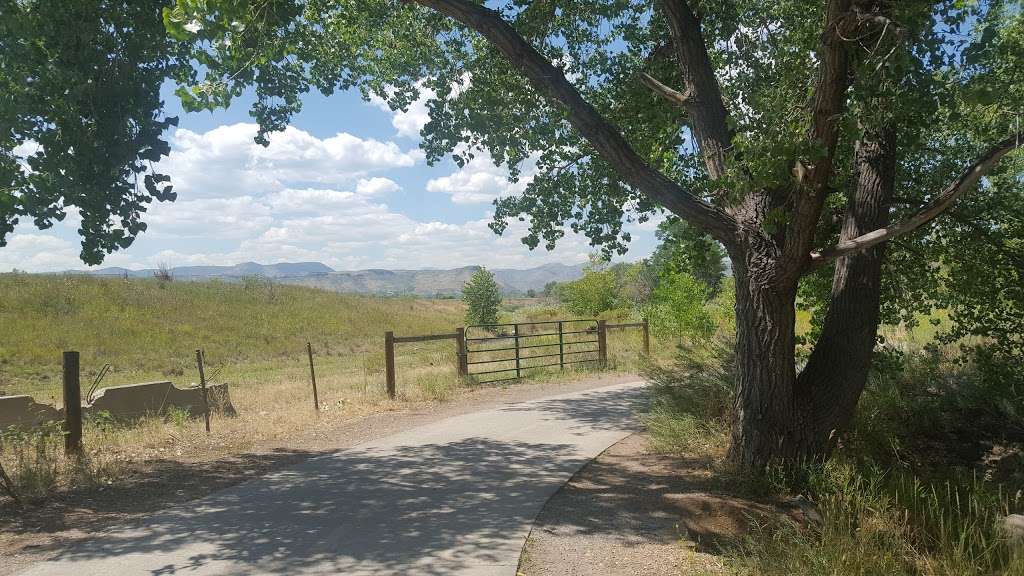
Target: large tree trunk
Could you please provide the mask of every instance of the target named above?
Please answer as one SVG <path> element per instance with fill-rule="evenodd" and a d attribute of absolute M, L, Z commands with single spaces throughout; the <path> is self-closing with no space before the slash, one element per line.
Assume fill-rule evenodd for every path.
<path fill-rule="evenodd" d="M 868 377 L 880 318 L 880 300 L 882 268 L 885 256 L 885 243 L 858 253 L 837 259 L 830 303 L 819 338 L 806 366 L 799 376 L 797 390 L 811 397 L 814 405 L 814 426 L 819 436 L 836 437 L 849 426 Z M 854 181 L 841 234 L 841 242 L 889 225 L 889 210 L 895 182 L 895 136 L 891 130 L 881 134 L 868 135 L 857 143 L 854 167 Z M 825 457 L 833 443 L 826 443 L 817 450 Z"/>
<path fill-rule="evenodd" d="M 736 282 L 737 374 L 738 380 L 734 408 L 730 458 L 736 465 L 749 470 L 761 469 L 770 462 L 791 457 L 797 448 L 794 436 L 799 427 L 794 425 L 796 376 L 794 359 L 796 282 L 780 282 L 771 266 L 764 266 L 755 259 L 746 258 L 741 265 L 733 265 Z"/>
<path fill-rule="evenodd" d="M 796 276 L 763 246 L 755 246 L 733 256 L 737 295 L 736 309 L 738 378 L 730 457 L 735 464 L 746 470 L 761 470 L 773 463 L 791 464 L 827 458 L 837 437 L 849 424 L 867 379 L 879 320 L 881 274 L 884 251 L 883 245 L 837 260 L 830 305 L 819 340 L 804 370 L 797 376 L 794 357 Z M 895 162 L 892 133 L 857 142 L 855 161 L 855 177 L 840 238 L 851 238 L 886 225 L 894 181 Z"/>

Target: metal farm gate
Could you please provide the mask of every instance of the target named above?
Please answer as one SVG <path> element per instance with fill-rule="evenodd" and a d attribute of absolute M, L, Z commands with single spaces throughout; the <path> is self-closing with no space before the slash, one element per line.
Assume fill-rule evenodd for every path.
<path fill-rule="evenodd" d="M 468 326 L 465 331 L 465 373 L 482 383 L 519 379 L 528 370 L 585 363 L 603 363 L 607 360 L 606 325 L 604 320 L 556 320 L 544 322 L 527 322 Z"/>

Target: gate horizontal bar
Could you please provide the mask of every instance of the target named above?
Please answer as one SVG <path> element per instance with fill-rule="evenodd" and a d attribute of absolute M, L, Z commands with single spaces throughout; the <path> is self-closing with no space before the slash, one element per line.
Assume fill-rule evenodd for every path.
<path fill-rule="evenodd" d="M 521 370 L 534 369 L 566 365 L 594 362 L 600 361 L 597 359 L 585 359 L 581 360 L 567 361 L 563 363 L 552 363 L 535 366 L 521 367 Z M 515 367 L 510 369 L 489 371 L 484 372 L 470 373 L 469 376 L 475 376 L 492 374 L 515 371 Z M 491 380 L 478 380 L 479 383 L 484 383 L 507 380 L 514 380 L 521 379 L 521 377 L 508 378 Z"/>
<path fill-rule="evenodd" d="M 570 342 L 526 346 L 499 348 L 480 350 L 471 350 L 467 351 L 467 356 L 471 354 L 477 354 L 485 352 L 495 352 L 520 350 L 545 347 L 565 346 L 594 343 L 598 343 L 598 340 L 588 340 L 584 341 Z M 514 358 L 502 359 L 468 362 L 471 364 L 504 361 L 513 361 Z M 565 354 L 589 351 L 597 351 L 597 349 L 592 350 L 574 351 L 566 351 Z M 540 356 L 523 356 L 522 359 Z"/>
<path fill-rule="evenodd" d="M 537 358 L 553 357 L 563 355 L 576 354 L 597 353 L 600 351 L 596 349 L 587 349 L 589 350 L 567 351 L 561 354 L 546 354 L 520 357 L 520 360 L 527 360 Z M 472 365 L 489 364 L 505 362 L 514 362 L 516 358 L 511 358 L 467 362 L 467 365 Z M 531 368 L 536 366 L 521 366 L 524 368 Z M 515 370 L 515 368 L 511 368 L 507 370 Z M 476 374 L 485 373 L 483 372 L 477 372 Z"/>
<path fill-rule="evenodd" d="M 513 350 L 518 348 L 514 346 L 512 347 L 467 349 L 467 353 L 479 353 L 493 351 L 498 351 Z M 574 340 L 560 342 L 564 345 L 569 345 L 591 343 L 596 343 L 600 341 L 596 339 L 590 340 Z M 524 349 L 538 347 L 553 346 L 557 346 L 561 343 L 556 342 L 549 344 L 543 344 L 523 345 L 517 347 L 520 349 Z"/>
<path fill-rule="evenodd" d="M 512 335 L 489 337 L 484 337 L 466 338 L 466 342 L 471 342 L 495 340 L 499 340 L 520 339 L 547 336 L 556 336 L 560 334 L 559 332 L 548 332 L 550 333 L 526 334 Z M 596 328 L 594 329 L 571 331 L 564 331 L 560 333 L 563 335 L 591 333 L 596 333 Z"/>
<path fill-rule="evenodd" d="M 560 322 L 564 324 L 570 323 L 591 322 L 597 322 L 597 319 L 578 319 L 574 320 L 564 320 L 542 321 L 507 323 L 470 325 L 466 328 L 489 327 L 505 326 L 526 325 L 558 324 Z"/>
<path fill-rule="evenodd" d="M 451 333 L 449 334 L 437 334 L 431 335 L 409 336 L 396 336 L 393 338 L 393 342 L 400 343 L 419 342 L 436 340 L 453 339 L 458 337 L 458 333 Z"/>

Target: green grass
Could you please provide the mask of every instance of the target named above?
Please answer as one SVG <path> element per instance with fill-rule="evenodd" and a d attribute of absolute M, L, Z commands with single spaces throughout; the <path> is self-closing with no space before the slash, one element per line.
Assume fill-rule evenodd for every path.
<path fill-rule="evenodd" d="M 883 471 L 860 468 L 840 458 L 811 473 L 809 489 L 818 503 L 824 522 L 821 526 L 801 527 L 786 520 L 755 527 L 751 535 L 727 556 L 730 573 L 741 575 L 787 576 L 799 574 L 858 576 L 890 575 L 935 576 L 1000 575 L 1017 576 L 1024 574 L 1024 554 L 1009 543 L 1000 526 L 1004 515 L 1021 510 L 1020 494 L 1007 494 L 1001 487 L 972 476 L 951 475 L 944 483 L 928 483 L 900 470 Z"/>
<path fill-rule="evenodd" d="M 33 394 L 45 399 L 58 396 L 62 350 L 79 350 L 85 380 L 90 379 L 107 362 L 114 367 L 102 384 L 109 385 L 160 379 L 195 381 L 195 349 L 203 348 L 213 371 L 220 369 L 220 379 L 251 380 L 294 371 L 304 365 L 306 340 L 311 341 L 322 370 L 339 370 L 374 386 L 382 369 L 382 332 L 393 329 L 397 334 L 417 334 L 449 331 L 462 322 L 463 309 L 460 301 L 342 295 L 310 288 L 276 285 L 255 280 L 238 283 L 209 282 L 203 283 L 105 279 L 76 276 L 38 276 L 0 274 L 0 325 L 5 328 L 0 344 L 0 392 Z M 439 362 L 440 349 L 427 347 L 424 354 Z M 404 349 L 401 357 L 407 358 L 410 350 Z"/>
<path fill-rule="evenodd" d="M 653 450 L 710 460 L 723 494 L 738 498 L 807 496 L 819 506 L 824 523 L 796 525 L 788 516 L 752 520 L 748 535 L 726 545 L 720 553 L 723 564 L 714 574 L 781 576 L 802 575 L 856 576 L 895 575 L 920 576 L 1001 575 L 1024 576 L 1024 548 L 1010 543 L 1001 526 L 1005 515 L 1024 512 L 1020 479 L 1024 469 L 993 469 L 984 463 L 985 452 L 997 445 L 1007 449 L 1021 446 L 1021 407 L 1016 364 L 1005 365 L 993 357 L 973 355 L 953 345 L 930 346 L 949 322 L 948 314 L 938 310 L 910 325 L 881 327 L 888 344 L 902 353 L 881 355 L 860 404 L 856 421 L 829 463 L 770 473 L 758 479 L 736 473 L 725 459 L 733 377 L 728 355 L 683 349 L 674 364 L 652 371 L 652 411 L 645 421 Z M 808 316 L 798 313 L 798 325 L 806 331 Z"/>

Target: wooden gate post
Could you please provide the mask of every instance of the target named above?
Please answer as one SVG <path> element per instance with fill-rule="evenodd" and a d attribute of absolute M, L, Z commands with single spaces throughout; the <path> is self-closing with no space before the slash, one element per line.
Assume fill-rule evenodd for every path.
<path fill-rule="evenodd" d="M 394 336 L 393 331 L 385 331 L 385 364 L 386 386 L 387 394 L 390 399 L 394 400 L 396 396 L 395 371 Z"/>
<path fill-rule="evenodd" d="M 465 328 L 459 326 L 456 330 L 457 368 L 457 372 L 460 377 L 466 377 L 468 374 L 468 364 L 467 345 L 465 337 Z"/>
<path fill-rule="evenodd" d="M 520 344 L 519 339 L 519 334 L 518 323 L 513 324 L 514 328 L 515 366 L 516 378 L 521 378 Z"/>
<path fill-rule="evenodd" d="M 597 323 L 598 349 L 599 363 L 603 368 L 607 362 L 607 338 L 606 340 L 607 331 L 606 320 L 598 320 Z"/>
<path fill-rule="evenodd" d="M 644 356 L 650 356 L 650 344 L 649 321 L 645 318 L 642 323 L 643 347 L 643 352 Z"/>
<path fill-rule="evenodd" d="M 80 357 L 78 351 L 65 351 L 62 358 L 63 376 L 63 386 L 65 417 L 65 453 L 69 455 L 77 455 L 82 453 L 82 415 L 80 381 Z"/>
<path fill-rule="evenodd" d="M 559 350 L 559 361 L 560 369 L 564 369 L 564 340 L 563 321 L 558 321 Z"/>

